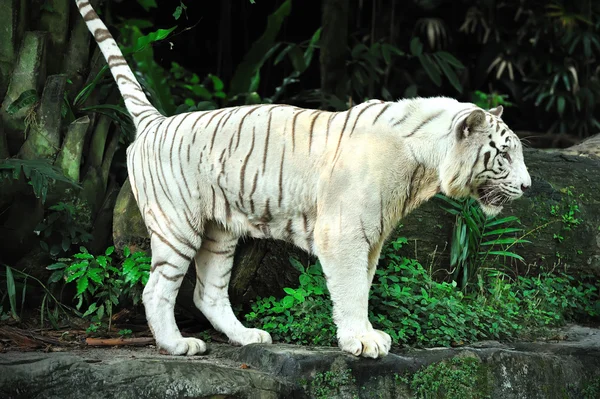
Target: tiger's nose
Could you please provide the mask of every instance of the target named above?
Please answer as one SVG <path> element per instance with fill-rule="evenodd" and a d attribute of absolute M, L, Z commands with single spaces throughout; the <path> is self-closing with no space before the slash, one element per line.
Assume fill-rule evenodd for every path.
<path fill-rule="evenodd" d="M 524 192 L 531 187 L 530 186 L 530 185 L 525 184 L 521 184 L 521 190 Z"/>

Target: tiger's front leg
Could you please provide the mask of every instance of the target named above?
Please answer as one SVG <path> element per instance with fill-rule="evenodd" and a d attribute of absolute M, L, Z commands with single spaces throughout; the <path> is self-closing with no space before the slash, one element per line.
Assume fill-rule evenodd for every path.
<path fill-rule="evenodd" d="M 339 348 L 354 355 L 373 358 L 387 356 L 391 346 L 391 338 L 387 333 L 374 329 L 368 319 L 368 297 L 372 275 L 369 271 L 369 255 L 372 251 L 370 243 L 363 238 L 363 231 L 360 223 L 350 225 L 349 220 L 343 220 L 343 216 L 340 212 L 339 220 L 326 220 L 318 221 L 315 231 L 315 241 L 317 248 L 317 253 L 327 280 L 327 284 L 333 304 L 333 319 L 337 327 L 337 336 Z"/>

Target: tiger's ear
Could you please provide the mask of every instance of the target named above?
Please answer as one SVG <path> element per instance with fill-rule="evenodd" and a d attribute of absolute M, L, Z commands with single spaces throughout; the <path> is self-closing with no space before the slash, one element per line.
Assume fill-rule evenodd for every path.
<path fill-rule="evenodd" d="M 501 105 L 496 106 L 498 107 L 493 108 L 488 111 L 490 114 L 494 115 L 499 118 L 502 116 L 503 112 L 503 106 Z"/>
<path fill-rule="evenodd" d="M 485 119 L 485 114 L 482 110 L 478 109 L 470 113 L 463 123 L 461 129 L 459 133 L 459 138 L 463 138 L 467 137 L 473 133 L 476 129 L 484 126 L 486 122 Z"/>

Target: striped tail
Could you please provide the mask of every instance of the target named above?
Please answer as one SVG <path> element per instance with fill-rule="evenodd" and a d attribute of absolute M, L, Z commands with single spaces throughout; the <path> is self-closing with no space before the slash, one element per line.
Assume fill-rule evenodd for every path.
<path fill-rule="evenodd" d="M 159 118 L 164 118 L 156 108 L 150 103 L 143 90 L 125 59 L 116 42 L 102 21 L 87 0 L 75 0 L 80 13 L 83 17 L 89 30 L 93 35 L 106 60 L 123 98 L 127 109 L 136 127 L 137 135 L 144 129 L 140 126 L 148 127 L 149 123 Z"/>

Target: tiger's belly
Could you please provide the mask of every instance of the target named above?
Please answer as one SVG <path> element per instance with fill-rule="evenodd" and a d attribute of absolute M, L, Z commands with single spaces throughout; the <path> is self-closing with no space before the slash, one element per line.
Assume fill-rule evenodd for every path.
<path fill-rule="evenodd" d="M 286 212 L 279 210 L 273 210 L 273 213 L 269 215 L 261 214 L 246 214 L 242 209 L 232 209 L 231 218 L 227 224 L 227 227 L 241 236 L 264 239 L 276 239 L 285 241 L 291 243 L 308 252 L 313 252 L 313 242 L 316 208 L 313 209 L 309 208 L 304 211 L 299 210 L 295 210 L 291 212 Z"/>

